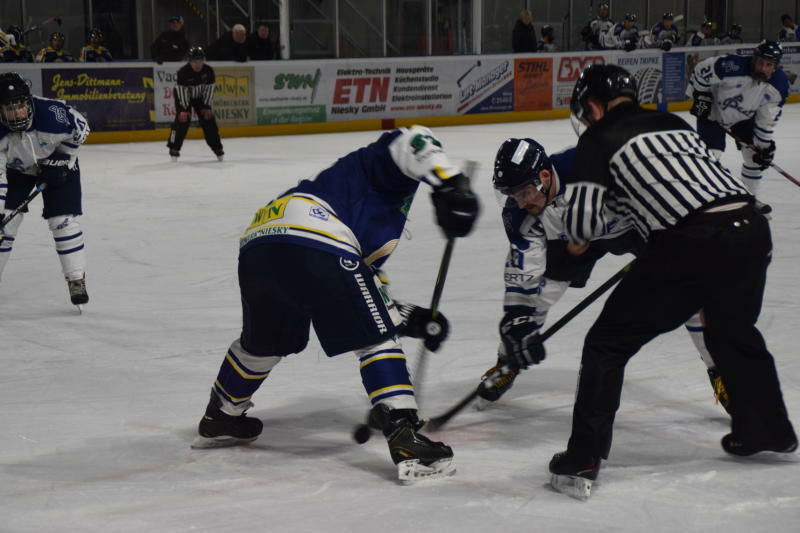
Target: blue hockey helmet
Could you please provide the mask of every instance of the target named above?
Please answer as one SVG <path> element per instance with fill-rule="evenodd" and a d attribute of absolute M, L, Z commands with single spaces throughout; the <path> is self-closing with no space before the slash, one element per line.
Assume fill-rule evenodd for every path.
<path fill-rule="evenodd" d="M 15 72 L 7 72 L 0 75 L 0 123 L 11 131 L 26 131 L 30 126 L 33 119 L 33 101 L 29 84 L 21 75 Z M 19 111 L 24 108 L 27 111 L 24 117 L 20 115 Z"/>
<path fill-rule="evenodd" d="M 783 54 L 783 50 L 779 42 L 771 40 L 763 40 L 758 44 L 753 53 L 754 57 L 760 57 L 768 60 L 775 61 L 776 65 L 780 63 Z"/>
<path fill-rule="evenodd" d="M 542 169 L 551 170 L 552 165 L 542 145 L 529 138 L 511 138 L 504 141 L 496 155 L 492 180 L 494 188 L 502 194 L 509 196 L 514 194 L 529 185 L 533 185 L 537 190 L 541 190 L 542 184 L 539 174 Z"/>

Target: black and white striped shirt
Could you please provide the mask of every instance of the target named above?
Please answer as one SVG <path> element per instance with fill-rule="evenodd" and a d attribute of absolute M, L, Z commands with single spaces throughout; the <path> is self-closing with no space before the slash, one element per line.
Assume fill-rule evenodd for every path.
<path fill-rule="evenodd" d="M 195 72 L 189 63 L 178 69 L 177 78 L 177 84 L 175 88 L 176 107 L 180 110 L 188 110 L 192 103 L 208 107 L 212 105 L 215 86 L 215 74 L 213 69 L 205 63 L 199 72 Z"/>
<path fill-rule="evenodd" d="M 732 176 L 710 152 L 698 135 L 679 117 L 668 113 L 646 110 L 633 103 L 624 103 L 609 110 L 603 119 L 584 133 L 578 143 L 572 181 L 566 185 L 565 197 L 570 204 L 564 215 L 565 227 L 571 239 L 577 242 L 585 242 L 602 234 L 605 227 L 604 209 L 629 221 L 646 241 L 651 232 L 672 227 L 692 213 L 712 205 L 750 198 L 741 180 Z"/>

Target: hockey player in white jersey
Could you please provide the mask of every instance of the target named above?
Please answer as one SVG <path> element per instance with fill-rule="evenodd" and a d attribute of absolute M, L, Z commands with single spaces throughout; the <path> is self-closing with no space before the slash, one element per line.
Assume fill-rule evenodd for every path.
<path fill-rule="evenodd" d="M 773 137 L 789 88 L 787 76 L 779 66 L 783 51 L 780 44 L 775 41 L 763 41 L 755 48 L 752 58 L 734 54 L 711 57 L 696 64 L 686 94 L 694 99 L 690 114 L 697 116 L 697 131 L 708 146 L 718 157 L 725 151 L 726 128 L 740 139 L 756 148 L 755 152 L 739 145 L 744 160 L 740 175 L 750 193 L 757 197 L 763 174 L 773 160 L 776 147 Z M 757 200 L 757 207 L 763 215 L 771 212 L 771 206 Z"/>
<path fill-rule="evenodd" d="M 599 38 L 602 48 L 607 49 L 618 49 L 628 51 L 635 50 L 639 45 L 639 30 L 635 23 L 637 19 L 636 15 L 632 13 L 626 13 L 622 22 L 617 23 L 613 28 L 600 34 Z"/>
<path fill-rule="evenodd" d="M 79 147 L 86 139 L 90 131 L 86 118 L 62 101 L 33 96 L 27 81 L 16 73 L 2 73 L 0 77 L 0 207 L 3 219 L 0 223 L 0 276 L 10 256 L 26 208 L 12 218 L 9 213 L 22 205 L 37 183 L 45 183 L 42 195 L 44 207 L 42 216 L 47 220 L 68 286 L 71 302 L 79 307 L 88 302 L 85 279 L 86 264 L 83 233 L 78 219 L 82 213 L 80 174 L 77 156 Z"/>
<path fill-rule="evenodd" d="M 537 338 L 551 307 L 555 305 L 569 287 L 584 288 L 597 261 L 608 253 L 619 255 L 631 253 L 637 256 L 644 244 L 639 235 L 631 226 L 612 213 L 606 213 L 606 232 L 577 250 L 567 244 L 564 217 L 567 201 L 562 194 L 571 178 L 575 148 L 548 155 L 542 145 L 532 139 L 511 139 L 505 140 L 496 154 L 493 184 L 502 202 L 503 223 L 509 243 L 504 275 L 505 287 L 503 317 L 500 324 L 501 340 L 498 349 L 497 363 L 482 375 L 483 384 L 478 390 L 479 399 L 476 405 L 480 409 L 497 400 L 511 388 L 521 368 L 540 363 L 545 354 Z M 727 411 L 728 407 L 727 393 L 703 339 L 704 329 L 700 312 L 687 321 L 685 326 L 706 367 L 715 397 Z"/>
<path fill-rule="evenodd" d="M 478 214 L 478 202 L 467 180 L 450 161 L 432 132 L 427 128 L 416 126 L 384 133 L 376 142 L 350 153 L 312 179 L 305 179 L 258 211 L 240 240 L 239 279 L 243 312 L 242 334 L 231 344 L 213 386 L 210 399 L 193 447 L 202 448 L 234 445 L 255 440 L 262 431 L 262 421 L 244 415 L 252 405 L 250 398 L 283 357 L 305 350 L 311 323 L 327 356 L 355 352 L 364 386 L 371 402 L 370 426 L 384 432 L 401 481 L 452 474 L 452 449 L 421 434 L 413 388 L 398 335 L 423 337 L 429 350 L 436 350 L 447 335 L 447 324 L 441 314 L 432 315 L 431 310 L 391 301 L 378 270 L 398 244 L 410 207 L 420 182 L 430 185 L 438 223 L 448 238 L 467 236 Z"/>
<path fill-rule="evenodd" d="M 587 24 L 581 31 L 581 35 L 585 43 L 586 50 L 592 50 L 603 49 L 604 47 L 600 40 L 602 35 L 613 30 L 615 23 L 609 16 L 609 4 L 603 1 L 598 7 L 597 15 L 595 19 L 590 20 Z"/>
<path fill-rule="evenodd" d="M 643 47 L 648 48 L 659 48 L 665 51 L 669 51 L 679 40 L 679 32 L 675 24 L 675 18 L 672 12 L 665 12 L 662 16 L 662 21 L 654 25 L 651 29 L 648 35 L 643 38 Z"/>

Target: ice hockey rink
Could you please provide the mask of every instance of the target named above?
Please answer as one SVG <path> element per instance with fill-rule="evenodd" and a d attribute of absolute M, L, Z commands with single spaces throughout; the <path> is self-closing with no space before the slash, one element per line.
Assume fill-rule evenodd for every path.
<path fill-rule="evenodd" d="M 310 177 L 346 153 L 378 138 L 380 131 L 224 140 L 227 160 L 218 163 L 203 141 L 187 141 L 179 163 L 170 162 L 164 143 L 89 145 L 81 150 L 89 303 L 81 316 L 70 302 L 38 198 L 23 224 L 0 287 L 0 532 L 384 532 L 588 531 L 711 532 L 797 531 L 800 515 L 800 455 L 736 459 L 725 455 L 718 441 L 730 429 L 726 413 L 714 403 L 704 366 L 684 330 L 663 335 L 644 348 L 629 364 L 611 454 L 587 503 L 551 491 L 546 470 L 551 455 L 566 448 L 582 338 L 602 305 L 595 303 L 547 342 L 547 360 L 523 374 L 499 404 L 483 412 L 467 409 L 434 437 L 453 446 L 458 473 L 451 478 L 400 486 L 382 436 L 358 447 L 350 438 L 353 425 L 362 422 L 368 405 L 353 354 L 327 358 L 313 339 L 305 353 L 286 358 L 257 393 L 250 414 L 264 420 L 264 434 L 249 447 L 209 450 L 189 449 L 226 348 L 239 334 L 241 315 L 236 274 L 238 237 L 256 209 L 303 177 Z M 419 384 L 423 416 L 439 415 L 473 388 L 495 359 L 503 292 L 503 268 L 507 246 L 490 180 L 493 156 L 504 138 L 530 136 L 554 152 L 577 142 L 567 120 L 438 128 L 434 129 L 455 162 L 477 159 L 482 166 L 473 183 L 482 200 L 483 213 L 472 235 L 457 242 L 441 305 L 452 326 L 451 337 L 442 351 L 429 357 L 424 383 Z M 790 416 L 800 425 L 800 277 L 800 188 L 770 170 L 761 197 L 773 206 L 774 253 L 759 325 L 775 358 Z M 428 191 L 422 186 L 410 213 L 407 235 L 386 265 L 395 298 L 428 306 L 445 241 L 434 223 Z M 778 127 L 776 163 L 800 177 L 800 105 L 788 105 Z M 601 259 L 587 288 L 569 290 L 550 315 L 550 325 L 628 261 L 628 256 Z M 723 161 L 737 172 L 741 161 L 730 142 Z M 419 341 L 405 339 L 410 365 L 414 367 Z"/>

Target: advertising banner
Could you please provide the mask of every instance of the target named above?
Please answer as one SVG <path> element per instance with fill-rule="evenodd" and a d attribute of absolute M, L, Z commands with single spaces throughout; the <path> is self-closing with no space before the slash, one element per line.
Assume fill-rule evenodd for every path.
<path fill-rule="evenodd" d="M 456 112 L 460 114 L 507 112 L 514 110 L 514 60 L 512 56 L 507 58 L 469 59 L 458 63 L 460 67 L 457 71 L 456 85 L 458 96 Z"/>
<path fill-rule="evenodd" d="M 63 100 L 81 112 L 87 119 L 92 131 L 146 130 L 154 128 L 151 112 L 154 104 L 152 69 L 148 68 L 107 69 L 87 68 L 44 68 L 42 72 L 42 93 L 44 97 Z"/>
<path fill-rule="evenodd" d="M 686 100 L 685 91 L 686 71 L 685 54 L 682 52 L 663 53 L 662 68 L 663 72 L 662 77 L 662 90 L 664 102 L 677 102 Z"/>
<path fill-rule="evenodd" d="M 781 66 L 786 74 L 790 84 L 789 94 L 796 94 L 800 93 L 800 80 L 797 75 L 800 75 L 800 46 L 783 46 L 784 54 L 781 60 Z"/>
<path fill-rule="evenodd" d="M 573 54 L 562 55 L 554 57 L 554 74 L 555 78 L 554 83 L 552 109 L 559 109 L 569 107 L 571 96 L 575 83 L 584 69 L 593 64 L 605 64 L 613 61 L 607 60 L 600 52 L 595 52 L 589 56 L 583 53 L 577 52 Z"/>
<path fill-rule="evenodd" d="M 663 102 L 662 83 L 662 52 L 653 52 L 651 53 L 644 53 L 617 55 L 615 59 L 616 64 L 626 69 L 633 75 L 637 85 L 637 95 L 639 103 L 644 104 L 657 104 Z"/>
<path fill-rule="evenodd" d="M 268 63 L 260 65 L 255 71 L 256 91 L 257 124 L 262 125 L 287 124 L 295 124 L 313 122 L 323 122 L 327 121 L 326 108 L 319 90 L 322 77 L 322 70 L 317 65 L 290 67 L 282 63 Z"/>
<path fill-rule="evenodd" d="M 553 78 L 552 69 L 553 61 L 551 57 L 546 58 L 516 59 L 514 66 L 514 111 L 528 111 L 547 110 L 551 108 L 553 97 Z"/>
<path fill-rule="evenodd" d="M 253 66 L 218 66 L 215 68 L 216 84 L 212 107 L 218 124 L 222 126 L 243 126 L 256 124 L 254 79 Z"/>

